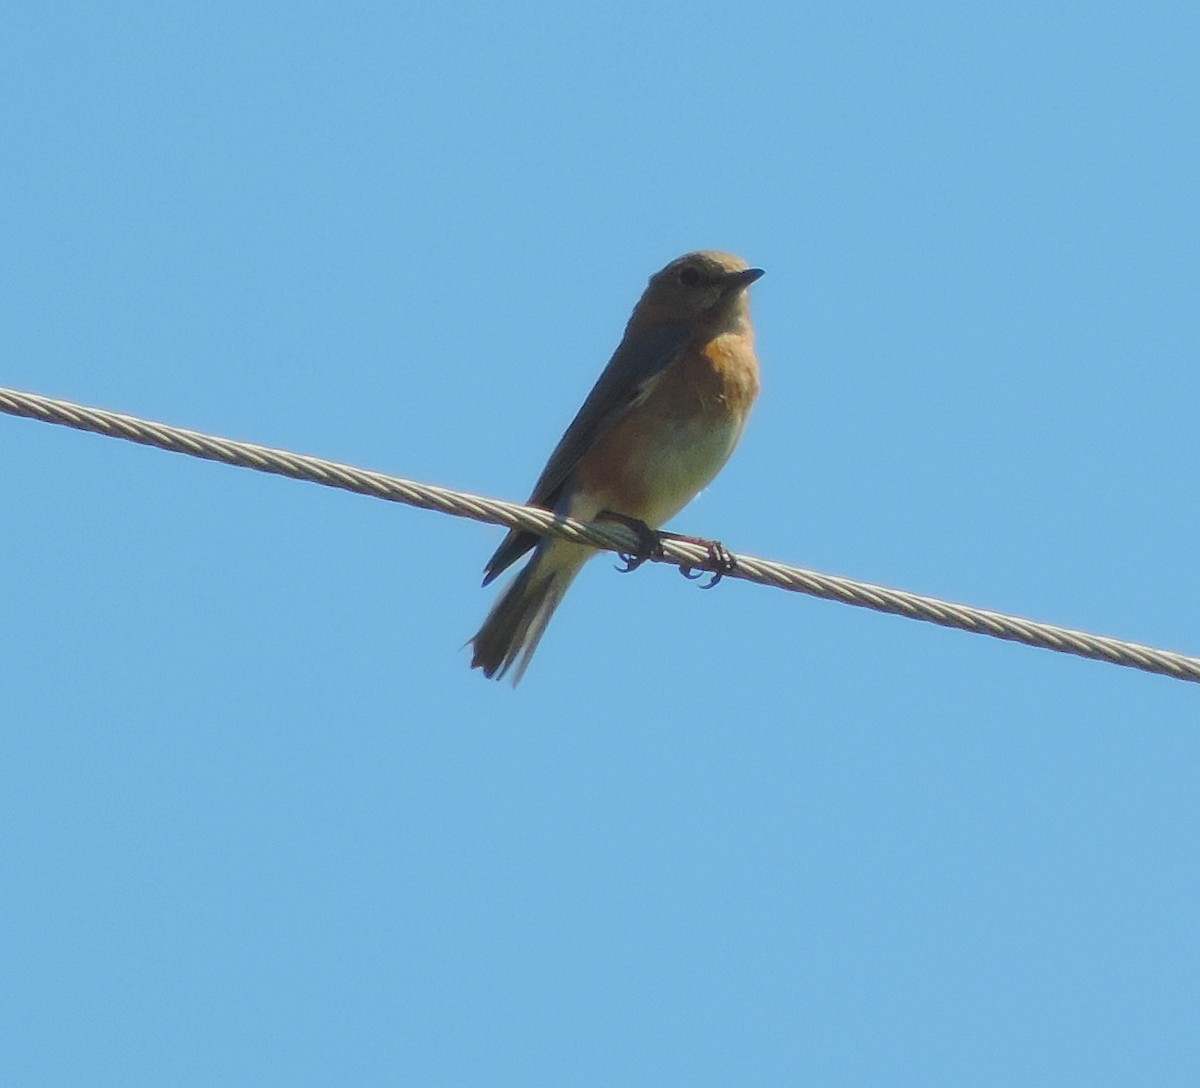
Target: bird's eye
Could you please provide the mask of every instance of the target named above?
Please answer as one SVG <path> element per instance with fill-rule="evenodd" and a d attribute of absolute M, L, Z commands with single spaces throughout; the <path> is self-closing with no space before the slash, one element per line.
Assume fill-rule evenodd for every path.
<path fill-rule="evenodd" d="M 696 268 L 692 266 L 686 266 L 679 272 L 679 279 L 682 284 L 689 287 L 694 287 L 698 285 L 700 281 L 700 274 Z"/>

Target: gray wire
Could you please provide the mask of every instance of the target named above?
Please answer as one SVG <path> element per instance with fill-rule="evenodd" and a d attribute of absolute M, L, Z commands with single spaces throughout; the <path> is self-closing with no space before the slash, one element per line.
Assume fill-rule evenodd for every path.
<path fill-rule="evenodd" d="M 636 552 L 640 541 L 633 531 L 617 523 L 583 523 L 531 507 L 430 485 L 313 457 L 213 436 L 35 394 L 0 388 L 0 412 L 114 437 L 183 454 L 298 479 L 465 518 L 559 537 L 613 551 Z M 742 555 L 735 555 L 736 568 L 727 576 L 873 610 L 1200 683 L 1200 658 L 985 610 Z M 704 544 L 665 539 L 660 554 L 650 559 L 693 569 L 706 569 L 712 558 Z"/>

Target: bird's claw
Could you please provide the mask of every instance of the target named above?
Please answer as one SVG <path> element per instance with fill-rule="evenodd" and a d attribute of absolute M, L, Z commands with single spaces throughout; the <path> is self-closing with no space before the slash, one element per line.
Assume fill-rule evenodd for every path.
<path fill-rule="evenodd" d="M 702 546 L 707 549 L 707 557 L 698 565 L 679 565 L 680 573 L 690 580 L 698 580 L 706 573 L 711 574 L 710 580 L 699 588 L 710 589 L 717 585 L 725 575 L 733 572 L 737 566 L 735 556 L 719 541 L 654 530 L 641 520 L 611 511 L 606 510 L 598 514 L 596 520 L 614 521 L 627 527 L 638 536 L 638 547 L 636 551 L 617 553 L 623 565 L 615 568 L 621 573 L 631 573 L 650 559 L 662 558 L 664 554 L 662 544 L 664 540 L 677 540 Z"/>
<path fill-rule="evenodd" d="M 685 564 L 679 567 L 680 573 L 689 580 L 696 581 L 708 572 L 713 576 L 699 588 L 707 590 L 716 586 L 726 574 L 732 573 L 737 568 L 736 557 L 719 541 L 688 538 L 707 547 L 708 555 L 701 565 L 694 567 Z"/>
<path fill-rule="evenodd" d="M 616 565 L 614 569 L 623 574 L 631 573 L 636 570 L 648 560 L 648 555 L 621 552 L 616 554 L 621 561 L 622 565 Z"/>
<path fill-rule="evenodd" d="M 662 556 L 661 535 L 641 520 L 614 512 L 605 510 L 598 514 L 596 520 L 604 520 L 613 521 L 631 530 L 638 538 L 637 551 L 616 553 L 624 565 L 614 568 L 621 573 L 632 573 L 650 559 Z"/>

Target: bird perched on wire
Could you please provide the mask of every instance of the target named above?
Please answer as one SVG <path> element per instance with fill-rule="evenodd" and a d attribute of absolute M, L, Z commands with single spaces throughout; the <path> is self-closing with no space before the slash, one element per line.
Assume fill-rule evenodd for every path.
<path fill-rule="evenodd" d="M 713 479 L 737 445 L 760 384 L 747 296 L 747 288 L 764 273 L 738 257 L 722 252 L 700 251 L 680 257 L 653 276 L 633 312 L 618 348 L 550 457 L 529 498 L 529 504 L 584 521 L 607 516 L 649 533 L 674 516 Z M 552 615 L 575 576 L 597 549 L 526 531 L 511 530 L 485 567 L 485 586 L 532 548 L 533 556 L 495 604 L 473 640 L 472 666 L 497 679 L 515 666 L 513 685 L 520 681 Z"/>

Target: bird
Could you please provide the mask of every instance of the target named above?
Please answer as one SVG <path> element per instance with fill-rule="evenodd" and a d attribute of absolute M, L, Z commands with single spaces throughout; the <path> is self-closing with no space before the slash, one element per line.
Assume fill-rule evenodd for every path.
<path fill-rule="evenodd" d="M 747 290 L 764 273 L 733 254 L 707 250 L 684 254 L 653 275 L 632 313 L 617 349 L 546 463 L 527 503 L 583 522 L 608 517 L 650 534 L 679 512 L 713 479 L 735 449 L 761 385 Z M 485 566 L 484 587 L 531 550 L 531 558 L 494 604 L 477 634 L 471 639 L 473 668 L 480 668 L 487 678 L 502 679 L 511 669 L 514 688 L 520 682 L 553 614 L 576 575 L 598 549 L 513 528 Z"/>

